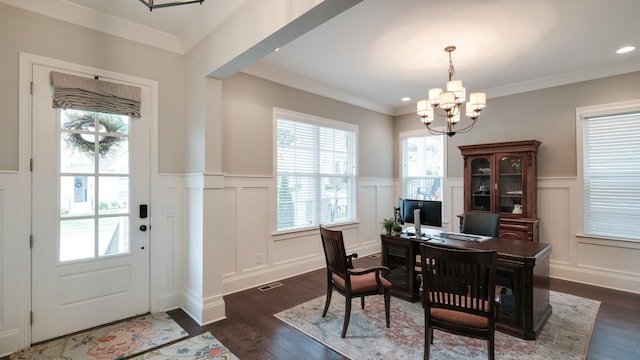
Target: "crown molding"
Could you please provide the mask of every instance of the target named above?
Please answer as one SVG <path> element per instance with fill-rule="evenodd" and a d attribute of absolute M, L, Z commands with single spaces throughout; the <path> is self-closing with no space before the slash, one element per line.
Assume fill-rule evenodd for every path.
<path fill-rule="evenodd" d="M 388 115 L 393 115 L 394 108 L 382 105 L 376 102 L 328 85 L 306 78 L 266 65 L 256 62 L 244 68 L 242 72 L 301 90 L 353 105 Z"/>

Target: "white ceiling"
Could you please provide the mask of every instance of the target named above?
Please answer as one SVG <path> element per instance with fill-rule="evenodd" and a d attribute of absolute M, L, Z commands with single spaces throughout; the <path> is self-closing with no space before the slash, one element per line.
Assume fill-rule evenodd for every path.
<path fill-rule="evenodd" d="M 457 79 L 463 80 L 468 92 L 485 91 L 492 97 L 640 70 L 640 49 L 620 56 L 614 51 L 624 45 L 640 46 L 640 0 L 451 0 L 445 1 L 423 0 L 365 0 L 326 23 L 317 27 L 246 69 L 250 73 L 297 86 L 325 95 L 391 114 L 406 112 L 432 87 L 443 87 L 447 79 L 448 58 L 443 48 L 451 44 L 458 48 L 452 55 Z M 194 4 L 158 9 L 151 12 L 138 0 L 0 0 L 6 3 L 90 27 L 102 24 L 101 31 L 116 32 L 126 23 L 128 31 L 115 34 L 184 54 L 246 0 L 206 0 L 202 5 Z M 120 26 L 104 26 L 104 22 L 94 21 L 98 16 Z M 413 99 L 404 104 L 400 99 L 405 96 Z M 87 12 L 92 13 L 91 20 L 85 23 Z"/>

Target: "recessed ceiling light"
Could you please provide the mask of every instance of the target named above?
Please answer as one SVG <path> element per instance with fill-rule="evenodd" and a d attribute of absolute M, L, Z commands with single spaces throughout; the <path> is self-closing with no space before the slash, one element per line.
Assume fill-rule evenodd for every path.
<path fill-rule="evenodd" d="M 615 52 L 618 54 L 622 54 L 630 52 L 635 50 L 637 48 L 634 46 L 626 46 L 621 48 L 620 48 Z"/>
<path fill-rule="evenodd" d="M 408 97 L 403 97 L 401 100 L 401 101 L 406 102 L 410 101 L 412 99 Z"/>

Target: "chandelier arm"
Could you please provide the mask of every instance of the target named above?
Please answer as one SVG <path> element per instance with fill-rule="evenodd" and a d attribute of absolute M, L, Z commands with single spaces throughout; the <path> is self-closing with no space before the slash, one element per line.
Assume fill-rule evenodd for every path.
<path fill-rule="evenodd" d="M 474 126 L 477 120 L 477 118 L 475 119 L 471 119 L 471 124 L 470 124 L 463 128 L 456 131 L 458 133 L 462 133 L 470 131 Z"/>
<path fill-rule="evenodd" d="M 441 130 L 432 129 L 429 124 L 425 124 L 425 126 L 430 134 L 433 135 L 447 135 L 450 137 L 451 137 L 456 134 L 456 131 L 453 131 L 453 128 L 449 126 L 449 123 L 447 126 L 447 131 Z"/>
<path fill-rule="evenodd" d="M 445 134 L 448 132 L 432 129 L 429 124 L 425 124 L 425 126 L 430 134 L 433 135 L 440 135 Z"/>
<path fill-rule="evenodd" d="M 448 112 L 440 107 L 436 106 L 433 107 L 434 111 L 434 115 L 442 116 L 447 117 L 448 113 Z"/>

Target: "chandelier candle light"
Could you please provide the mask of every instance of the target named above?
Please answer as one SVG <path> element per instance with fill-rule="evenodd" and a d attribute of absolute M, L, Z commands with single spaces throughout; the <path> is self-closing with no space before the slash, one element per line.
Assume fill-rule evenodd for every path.
<path fill-rule="evenodd" d="M 417 102 L 417 113 L 423 123 L 431 134 L 446 134 L 451 137 L 457 133 L 462 133 L 471 130 L 475 124 L 480 112 L 486 105 L 486 93 L 471 93 L 468 103 L 466 100 L 466 90 L 463 86 L 461 80 L 453 80 L 453 76 L 455 72 L 451 56 L 451 53 L 457 48 L 454 46 L 449 46 L 444 49 L 449 55 L 448 81 L 446 85 L 446 91 L 440 88 L 433 88 L 428 91 L 428 100 L 421 100 Z M 465 115 L 470 118 L 471 123 L 465 127 L 455 130 L 455 127 L 461 119 L 462 104 L 465 104 Z M 439 130 L 431 126 L 436 116 L 446 117 L 446 130 Z"/>

